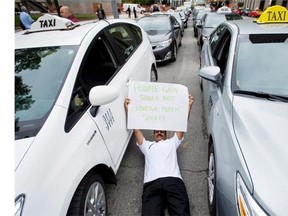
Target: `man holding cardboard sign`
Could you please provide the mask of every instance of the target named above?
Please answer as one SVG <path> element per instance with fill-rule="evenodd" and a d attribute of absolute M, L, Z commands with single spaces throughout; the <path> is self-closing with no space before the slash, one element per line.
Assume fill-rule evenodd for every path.
<path fill-rule="evenodd" d="M 145 161 L 144 182 L 142 198 L 142 216 L 159 215 L 163 215 L 167 206 L 169 215 L 173 215 L 186 216 L 190 215 L 189 201 L 185 185 L 181 176 L 177 156 L 177 150 L 184 138 L 184 132 L 187 129 L 180 126 L 181 130 L 177 131 L 172 138 L 168 139 L 166 129 L 172 128 L 168 125 L 174 125 L 175 119 L 170 122 L 166 122 L 167 107 L 172 107 L 168 113 L 175 111 L 174 114 L 184 112 L 185 116 L 185 127 L 187 127 L 187 123 L 194 100 L 194 97 L 186 91 L 179 91 L 182 87 L 176 84 L 153 83 L 133 82 L 129 84 L 129 98 L 126 98 L 124 104 L 129 126 L 129 120 L 131 113 L 136 112 L 139 116 L 135 117 L 137 122 L 144 115 L 161 116 L 161 118 L 153 117 L 147 120 L 164 122 L 164 124 L 155 124 L 157 128 L 154 128 L 153 135 L 155 141 L 147 141 L 140 129 L 133 129 L 137 144 L 145 157 Z M 160 107 L 164 106 L 165 108 L 161 108 L 159 113 L 159 107 L 151 102 L 151 100 L 158 104 L 161 97 L 163 100 L 163 95 L 159 94 L 159 91 L 165 91 L 165 97 L 170 95 L 175 102 L 176 98 L 186 96 L 182 101 L 178 101 L 182 106 L 168 104 L 169 106 L 162 101 Z M 142 123 L 138 125 L 144 129 L 151 129 L 149 125 L 145 128 Z M 130 91 L 142 91 L 137 96 Z M 136 99 L 140 103 L 134 103 Z M 184 105 L 187 109 L 182 109 Z M 152 114 L 147 114 L 147 112 L 152 112 Z M 150 94 L 146 92 L 155 92 Z M 139 97 L 143 99 L 139 101 Z M 167 95 L 167 92 L 171 92 Z"/>

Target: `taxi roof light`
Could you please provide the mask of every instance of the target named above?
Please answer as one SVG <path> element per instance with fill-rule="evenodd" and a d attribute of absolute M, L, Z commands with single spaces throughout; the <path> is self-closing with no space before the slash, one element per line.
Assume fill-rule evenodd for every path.
<path fill-rule="evenodd" d="M 229 7 L 225 6 L 220 7 L 217 11 L 217 13 L 223 13 L 221 14 L 226 13 L 232 13 L 232 11 Z"/>
<path fill-rule="evenodd" d="M 79 24 L 77 24 L 66 18 L 63 18 L 55 15 L 45 14 L 44 15 L 40 17 L 32 24 L 30 29 L 26 32 L 29 33 L 42 31 L 57 30 L 65 30 L 72 29 L 77 26 L 79 26 Z"/>
<path fill-rule="evenodd" d="M 278 5 L 273 5 L 275 6 L 268 7 L 260 16 L 256 21 L 259 24 L 283 23 L 288 23 L 288 11 L 285 7 Z"/>

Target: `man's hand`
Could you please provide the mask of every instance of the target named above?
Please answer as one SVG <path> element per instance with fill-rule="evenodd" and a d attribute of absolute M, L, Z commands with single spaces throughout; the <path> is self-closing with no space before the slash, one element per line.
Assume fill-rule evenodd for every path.
<path fill-rule="evenodd" d="M 128 106 L 130 102 L 130 99 L 129 98 L 125 98 L 124 102 L 124 106 L 126 114 L 127 117 L 128 111 Z"/>
<path fill-rule="evenodd" d="M 194 98 L 191 93 L 189 93 L 189 97 L 188 110 L 188 117 L 187 121 L 189 118 L 192 106 L 194 102 Z M 181 131 L 177 131 L 176 133 L 178 137 L 179 141 L 180 140 L 183 138 L 184 134 L 185 133 Z"/>
<path fill-rule="evenodd" d="M 142 130 L 137 129 L 132 130 L 134 131 L 134 135 L 136 139 L 136 143 L 139 145 L 143 145 L 142 144 L 144 140 L 144 137 L 141 131 Z M 124 103 L 125 113 L 126 111 L 126 116 L 127 118 L 128 110 L 128 106 L 130 102 L 130 99 L 129 98 L 125 98 Z"/>
<path fill-rule="evenodd" d="M 189 101 L 188 114 L 188 120 L 190 115 L 191 109 L 195 99 L 194 98 L 190 92 L 189 95 Z"/>

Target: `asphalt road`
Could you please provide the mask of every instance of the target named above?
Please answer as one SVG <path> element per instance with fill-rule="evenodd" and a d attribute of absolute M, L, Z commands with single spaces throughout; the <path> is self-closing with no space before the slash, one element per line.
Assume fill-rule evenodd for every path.
<path fill-rule="evenodd" d="M 190 16 L 187 29 L 185 29 L 184 36 L 182 40 L 182 46 L 179 48 L 177 61 L 164 64 L 158 64 L 158 68 L 159 82 L 176 83 L 185 85 L 194 96 L 195 100 L 188 124 L 188 130 L 185 134 L 185 139 L 178 150 L 178 157 L 181 173 L 187 189 L 190 202 L 191 215 L 196 216 L 202 216 L 209 215 L 207 200 L 207 158 L 208 153 L 206 131 L 202 106 L 202 96 L 199 84 L 198 69 L 199 71 L 199 52 L 196 40 L 193 36 L 192 19 Z M 144 158 L 138 147 L 136 146 L 134 137 L 132 137 L 117 174 L 118 185 L 107 185 L 108 210 L 109 216 L 136 216 L 141 215 L 141 199 L 143 182 L 144 166 Z M 144 131 L 146 139 L 152 140 L 152 131 Z"/>

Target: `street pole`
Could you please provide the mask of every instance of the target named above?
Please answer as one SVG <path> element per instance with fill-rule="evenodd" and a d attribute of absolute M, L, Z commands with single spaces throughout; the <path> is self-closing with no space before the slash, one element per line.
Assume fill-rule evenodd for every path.
<path fill-rule="evenodd" d="M 114 18 L 119 18 L 119 16 L 117 4 L 117 0 L 111 0 L 111 7 L 112 5 L 113 14 Z"/>

